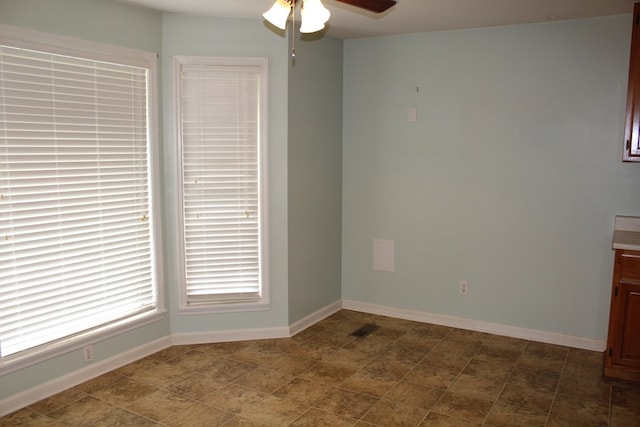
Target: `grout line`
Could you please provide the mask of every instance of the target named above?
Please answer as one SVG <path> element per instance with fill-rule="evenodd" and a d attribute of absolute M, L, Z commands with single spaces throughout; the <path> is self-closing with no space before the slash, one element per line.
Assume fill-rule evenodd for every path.
<path fill-rule="evenodd" d="M 567 351 L 560 374 L 558 378 L 558 382 L 555 389 L 552 400 L 551 405 L 548 412 L 547 417 L 545 421 L 545 426 L 549 423 L 555 402 L 562 379 L 567 363 L 569 355 L 569 351 Z"/>
<path fill-rule="evenodd" d="M 414 364 L 412 368 L 407 371 L 400 379 L 396 380 L 396 384 L 385 392 L 382 396 L 376 398 L 379 400 L 368 410 L 367 410 L 358 421 L 362 421 L 365 416 L 370 412 L 377 403 L 383 400 L 385 396 L 389 394 L 389 392 L 404 380 L 411 371 L 413 371 L 426 356 L 431 350 L 431 348 L 425 355 L 421 357 L 419 361 Z M 405 332 L 398 337 L 394 339 L 393 343 L 389 344 L 386 348 L 388 348 L 395 344 L 397 344 L 400 338 L 415 328 L 415 325 L 414 327 Z M 429 410 L 428 409 L 427 414 L 425 414 L 420 421 L 420 424 L 428 414 Z M 365 367 L 371 361 L 364 365 Z M 374 361 L 377 357 L 371 360 Z M 357 371 L 360 372 L 360 370 Z"/>
<path fill-rule="evenodd" d="M 505 389 L 509 382 L 517 366 L 520 359 L 524 353 L 529 343 L 528 339 L 525 345 L 520 353 L 511 370 L 509 374 L 504 382 L 500 391 L 488 413 L 483 421 L 482 425 L 485 425 L 487 423 L 488 419 Z"/>

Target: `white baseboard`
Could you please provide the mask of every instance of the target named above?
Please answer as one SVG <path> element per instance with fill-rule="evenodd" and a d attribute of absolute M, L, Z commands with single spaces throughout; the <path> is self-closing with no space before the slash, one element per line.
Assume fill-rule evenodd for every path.
<path fill-rule="evenodd" d="M 282 327 L 213 331 L 198 333 L 173 334 L 143 345 L 105 360 L 96 362 L 78 370 L 0 401 L 0 417 L 15 411 L 67 389 L 162 350 L 172 345 L 179 345 L 264 339 L 287 338 L 296 334 L 342 309 L 346 309 L 380 315 L 477 331 L 594 351 L 603 351 L 607 344 L 603 341 L 549 332 L 522 328 L 456 317 L 348 300 L 339 300 L 286 327 Z"/>
<path fill-rule="evenodd" d="M 197 333 L 187 333 L 173 334 L 171 338 L 173 345 L 182 345 L 252 340 L 267 339 L 288 338 L 338 311 L 342 308 L 342 302 L 339 300 L 322 308 L 287 327 L 259 328 L 230 330 L 212 331 Z"/>
<path fill-rule="evenodd" d="M 343 299 L 342 304 L 345 309 L 410 320 L 476 331 L 546 343 L 553 344 L 594 351 L 604 351 L 607 342 L 604 341 L 581 337 L 571 336 L 559 333 L 550 332 L 523 328 L 444 315 L 367 303 Z"/>
<path fill-rule="evenodd" d="M 333 314 L 342 309 L 342 300 L 337 301 L 328 305 L 305 317 L 297 321 L 289 326 L 289 336 L 293 336 L 316 323 L 328 317 Z"/>
<path fill-rule="evenodd" d="M 288 338 L 336 312 L 342 308 L 342 301 L 337 301 L 288 326 L 282 327 L 214 331 L 195 333 L 173 334 L 135 348 L 107 359 L 93 363 L 75 371 L 7 398 L 0 401 L 0 417 L 8 414 L 111 371 L 162 350 L 172 345 L 178 345 L 266 339 Z"/>
<path fill-rule="evenodd" d="M 229 330 L 211 331 L 196 333 L 186 333 L 172 334 L 171 339 L 173 345 L 180 345 L 199 344 L 223 342 L 240 341 L 266 339 L 285 338 L 289 337 L 289 327 L 273 327 L 271 328 L 264 328 Z"/>
<path fill-rule="evenodd" d="M 0 401 L 0 417 L 8 414 L 82 383 L 90 380 L 127 364 L 143 358 L 171 346 L 171 339 L 167 336 L 135 348 L 107 359 L 99 361 L 48 382 L 22 392 Z"/>

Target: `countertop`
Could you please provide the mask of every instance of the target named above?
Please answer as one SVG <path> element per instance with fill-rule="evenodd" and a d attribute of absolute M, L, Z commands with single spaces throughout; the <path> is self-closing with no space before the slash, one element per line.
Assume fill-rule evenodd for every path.
<path fill-rule="evenodd" d="M 622 216 L 616 216 L 615 220 L 613 242 L 613 249 L 623 249 L 640 251 L 640 217 Z"/>

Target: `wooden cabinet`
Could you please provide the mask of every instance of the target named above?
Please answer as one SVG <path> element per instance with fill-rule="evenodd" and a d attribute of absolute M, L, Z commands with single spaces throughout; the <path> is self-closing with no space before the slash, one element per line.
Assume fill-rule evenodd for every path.
<path fill-rule="evenodd" d="M 617 249 L 615 253 L 615 262 L 612 289 L 608 339 L 605 354 L 605 363 L 604 376 L 612 378 L 617 378 L 636 381 L 640 381 L 640 251 Z"/>
<path fill-rule="evenodd" d="M 627 98 L 623 161 L 640 161 L 640 3 L 635 3 L 634 8 L 633 17 L 629 72 L 627 92 Z"/>

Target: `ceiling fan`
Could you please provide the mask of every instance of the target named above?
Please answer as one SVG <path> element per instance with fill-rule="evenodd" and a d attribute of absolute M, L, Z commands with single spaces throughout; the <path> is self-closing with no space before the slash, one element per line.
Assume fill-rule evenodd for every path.
<path fill-rule="evenodd" d="M 296 4 L 301 3 L 301 17 L 302 21 L 300 29 L 300 33 L 311 33 L 319 31 L 325 28 L 325 24 L 328 20 L 331 12 L 322 5 L 321 0 L 275 0 L 275 2 L 269 10 L 263 14 L 263 17 L 272 24 L 277 27 L 284 30 L 289 16 L 292 12 L 295 20 L 295 8 Z M 398 2 L 395 0 L 335 0 L 337 1 L 370 11 L 376 13 L 381 13 L 394 6 Z"/>

